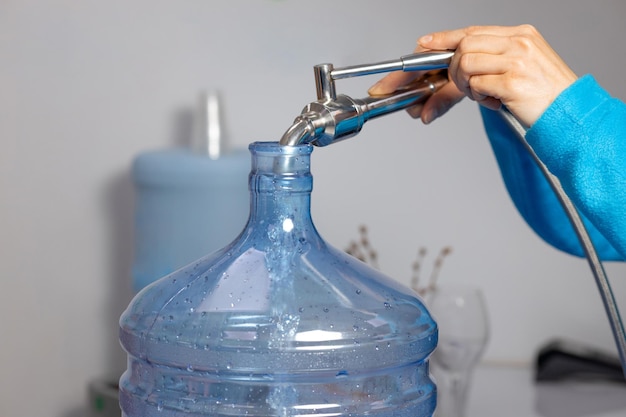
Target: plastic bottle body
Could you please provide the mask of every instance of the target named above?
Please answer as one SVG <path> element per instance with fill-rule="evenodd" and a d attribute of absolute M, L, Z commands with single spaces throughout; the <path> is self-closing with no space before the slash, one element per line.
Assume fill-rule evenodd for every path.
<path fill-rule="evenodd" d="M 150 416 L 329 416 L 358 415 L 424 417 L 432 415 L 435 405 L 435 387 L 429 376 L 428 357 L 437 343 L 437 326 L 413 292 L 346 254 L 327 245 L 316 231 L 310 217 L 310 197 L 312 182 L 309 167 L 311 146 L 281 147 L 274 143 L 257 143 L 250 146 L 253 162 L 250 177 L 251 211 L 248 223 L 237 239 L 225 248 L 191 264 L 145 288 L 135 298 L 120 320 L 120 340 L 129 357 L 129 365 L 120 382 L 120 402 L 124 415 L 129 417 Z"/>

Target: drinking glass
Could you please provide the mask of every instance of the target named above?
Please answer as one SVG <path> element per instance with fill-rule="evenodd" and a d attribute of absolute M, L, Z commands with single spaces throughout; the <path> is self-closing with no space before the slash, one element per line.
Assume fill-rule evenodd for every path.
<path fill-rule="evenodd" d="M 438 392 L 438 402 L 435 417 L 464 417 L 466 413 L 468 390 L 474 368 L 483 354 L 489 338 L 489 327 L 487 309 L 483 294 L 479 288 L 471 286 L 445 286 L 436 288 L 427 299 L 428 306 L 439 327 L 439 342 L 431 360 L 432 372 L 436 380 Z"/>

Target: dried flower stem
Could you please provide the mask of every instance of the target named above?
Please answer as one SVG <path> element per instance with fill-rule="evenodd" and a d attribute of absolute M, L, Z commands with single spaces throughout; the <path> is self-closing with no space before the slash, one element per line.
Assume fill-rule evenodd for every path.
<path fill-rule="evenodd" d="M 412 265 L 412 273 L 410 281 L 411 288 L 419 294 L 423 296 L 436 289 L 439 276 L 445 259 L 452 251 L 452 247 L 446 246 L 441 249 L 434 262 L 432 271 L 426 286 L 420 288 L 421 275 L 423 262 L 428 252 L 425 247 L 421 247 L 418 251 L 416 259 Z M 378 261 L 378 254 L 372 247 L 369 240 L 367 227 L 364 225 L 359 226 L 359 241 L 351 241 L 349 246 L 346 250 L 347 253 L 379 270 Z"/>
<path fill-rule="evenodd" d="M 447 246 L 442 248 L 437 257 L 434 263 L 434 265 L 429 282 L 427 289 L 427 291 L 433 291 L 436 289 L 437 281 L 440 272 L 443 264 L 444 259 L 449 255 L 452 251 L 451 247 Z"/>
<path fill-rule="evenodd" d="M 418 252 L 417 257 L 412 266 L 411 287 L 415 290 L 419 292 L 418 288 L 420 279 L 421 266 L 425 257 L 427 253 L 427 249 L 425 247 L 421 247 Z"/>
<path fill-rule="evenodd" d="M 359 230 L 360 238 L 358 242 L 351 241 L 349 248 L 346 251 L 347 253 L 368 264 L 377 269 L 379 269 L 378 262 L 378 255 L 376 251 L 371 247 L 368 237 L 368 233 L 366 225 L 360 225 Z"/>

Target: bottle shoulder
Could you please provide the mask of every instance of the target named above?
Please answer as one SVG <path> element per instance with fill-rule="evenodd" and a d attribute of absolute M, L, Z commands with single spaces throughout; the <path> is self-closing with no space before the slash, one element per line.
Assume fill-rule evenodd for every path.
<path fill-rule="evenodd" d="M 263 351 L 268 358 L 275 353 L 275 366 L 296 367 L 313 352 L 335 352 L 328 360 L 352 361 L 359 352 L 373 356 L 382 355 L 377 361 L 383 363 L 413 356 L 411 360 L 420 360 L 430 354 L 436 344 L 437 328 L 420 299 L 409 289 L 351 256 L 319 241 L 294 253 L 278 252 L 249 245 L 230 247 L 158 281 L 138 295 L 128 309 L 143 312 L 143 321 L 122 321 L 122 328 L 128 328 L 129 345 L 133 335 L 142 334 L 144 350 L 155 352 L 178 347 L 195 351 L 207 361 L 217 351 L 239 365 Z M 129 312 L 126 318 L 139 317 Z M 252 356 L 245 360 L 245 352 Z"/>

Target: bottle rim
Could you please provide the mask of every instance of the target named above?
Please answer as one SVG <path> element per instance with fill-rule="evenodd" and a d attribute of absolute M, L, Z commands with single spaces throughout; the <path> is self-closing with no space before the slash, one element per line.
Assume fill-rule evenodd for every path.
<path fill-rule="evenodd" d="M 293 146 L 281 145 L 276 141 L 257 141 L 249 144 L 249 150 L 254 153 L 259 154 L 270 154 L 291 156 L 296 155 L 308 155 L 312 153 L 314 147 L 310 144 L 302 144 Z"/>

